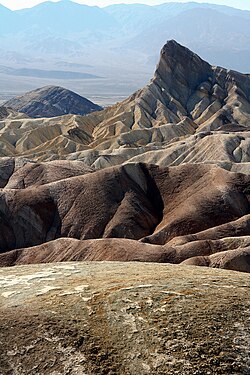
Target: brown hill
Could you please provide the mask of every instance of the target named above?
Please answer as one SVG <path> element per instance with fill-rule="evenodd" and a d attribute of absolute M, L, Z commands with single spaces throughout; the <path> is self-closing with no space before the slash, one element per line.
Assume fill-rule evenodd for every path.
<path fill-rule="evenodd" d="M 220 268 L 242 272 L 250 273 L 250 236 L 242 237 L 227 238 L 220 241 L 213 240 L 209 241 L 194 242 L 180 246 L 176 246 L 169 244 L 163 246 L 147 244 L 133 240 L 116 238 L 108 239 L 78 240 L 71 238 L 62 238 L 29 248 L 9 251 L 0 255 L 0 267 L 44 263 L 50 263 L 72 261 L 112 261 L 129 262 L 133 261 L 142 262 L 169 263 L 191 265 L 215 268 Z"/>
<path fill-rule="evenodd" d="M 186 165 L 162 169 L 154 165 L 132 164 L 109 168 L 94 172 L 90 170 L 81 162 L 65 162 L 61 161 L 42 164 L 28 163 L 14 172 L 1 192 L 0 199 L 0 211 L 1 215 L 0 228 L 0 264 L 7 265 L 50 261 L 81 260 L 135 260 L 177 263 L 199 256 L 207 256 L 228 250 L 243 249 L 244 265 L 233 266 L 235 270 L 246 271 L 249 266 L 248 248 L 249 244 L 249 177 L 245 175 L 229 172 L 212 165 Z M 63 237 L 70 239 L 57 242 L 51 241 Z M 113 238 L 113 240 L 99 241 L 103 238 Z M 219 266 L 227 268 L 225 263 L 221 262 Z M 8 253 L 14 249 L 21 249 L 17 251 Z M 26 250 L 22 249 L 42 245 Z M 75 243 L 74 239 L 82 240 Z M 141 241 L 129 241 L 125 239 Z"/>

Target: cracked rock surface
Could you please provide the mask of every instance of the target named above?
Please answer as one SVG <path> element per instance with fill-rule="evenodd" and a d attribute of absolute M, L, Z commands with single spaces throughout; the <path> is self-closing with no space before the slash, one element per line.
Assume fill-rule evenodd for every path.
<path fill-rule="evenodd" d="M 247 274 L 221 270 L 202 269 L 188 266 L 179 266 L 139 263 L 73 263 L 21 266 L 0 270 L 0 343 L 1 347 L 0 358 L 1 374 L 118 374 L 163 374 L 204 375 L 249 374 L 250 366 L 249 350 L 250 346 L 249 296 L 250 279 Z"/>

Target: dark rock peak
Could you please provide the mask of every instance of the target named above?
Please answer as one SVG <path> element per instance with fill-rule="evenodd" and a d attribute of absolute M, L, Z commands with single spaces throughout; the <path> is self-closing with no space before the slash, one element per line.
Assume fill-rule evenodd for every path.
<path fill-rule="evenodd" d="M 250 74 L 245 74 L 232 70 L 228 70 L 224 68 L 217 66 L 213 66 L 208 63 L 195 53 L 186 47 L 180 44 L 174 40 L 169 40 L 162 48 L 160 56 L 160 60 L 156 68 L 155 77 L 165 78 L 166 73 L 171 73 L 173 76 L 182 74 L 187 83 L 192 87 L 194 83 L 198 83 L 192 79 L 194 74 L 197 76 L 197 74 L 201 76 L 206 76 L 212 80 L 214 75 L 219 76 L 224 80 L 236 82 L 242 79 L 246 80 L 250 78 Z"/>
<path fill-rule="evenodd" d="M 194 53 L 194 52 L 190 50 L 186 47 L 180 44 L 176 41 L 173 38 L 172 40 L 168 40 L 166 44 L 162 47 L 161 54 L 161 55 L 165 55 L 166 54 L 170 57 L 175 55 L 177 54 L 194 55 L 199 56 Z"/>
<path fill-rule="evenodd" d="M 185 65 L 190 62 L 190 61 L 199 66 L 203 65 L 207 67 L 207 68 L 211 66 L 210 65 L 199 57 L 199 56 L 192 51 L 187 48 L 188 47 L 183 46 L 174 40 L 169 40 L 163 47 L 161 51 L 161 55 L 165 60 L 167 62 L 173 67 L 175 66 L 176 62 L 183 64 L 184 64 L 185 61 Z"/>
<path fill-rule="evenodd" d="M 193 110 L 195 106 L 202 98 L 207 97 L 210 101 L 219 100 L 222 108 L 225 98 L 232 94 L 232 92 L 248 101 L 250 97 L 250 84 L 249 75 L 244 74 L 223 68 L 211 65 L 205 61 L 196 54 L 178 43 L 174 40 L 170 40 L 164 46 L 161 51 L 160 60 L 155 72 L 151 85 L 155 85 L 167 96 L 175 100 L 180 103 L 182 107 L 186 109 L 189 116 L 191 110 Z M 165 99 L 164 103 L 170 101 Z M 195 95 L 197 98 L 193 99 Z M 190 105 L 190 99 L 192 103 Z"/>
<path fill-rule="evenodd" d="M 59 94 L 64 93 L 71 94 L 76 97 L 78 97 L 80 98 L 81 96 L 74 92 L 68 89 L 62 87 L 60 86 L 48 85 L 31 91 L 24 95 L 29 95 L 27 94 L 34 95 L 39 94 L 42 98 L 42 96 L 46 96 L 49 94 Z"/>
<path fill-rule="evenodd" d="M 102 108 L 85 98 L 69 90 L 59 86 L 46 86 L 27 93 L 22 96 L 17 97 L 10 100 L 5 105 L 18 111 L 25 113 L 30 116 L 35 118 L 42 117 L 53 117 L 68 114 L 85 115 L 95 111 L 101 110 Z"/>
<path fill-rule="evenodd" d="M 187 86 L 191 89 L 196 88 L 198 84 L 202 82 L 207 80 L 212 74 L 212 67 L 208 63 L 203 60 L 196 54 L 187 48 L 179 44 L 174 40 L 169 40 L 164 46 L 161 51 L 161 55 L 159 63 L 156 70 L 155 77 L 163 80 L 164 81 L 173 81 L 174 77 Z"/>

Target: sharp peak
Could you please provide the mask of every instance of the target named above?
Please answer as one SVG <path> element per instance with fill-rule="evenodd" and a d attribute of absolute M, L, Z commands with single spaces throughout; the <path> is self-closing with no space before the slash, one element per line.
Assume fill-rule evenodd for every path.
<path fill-rule="evenodd" d="M 163 54 L 166 52 L 170 53 L 173 52 L 186 52 L 186 53 L 198 56 L 192 51 L 188 48 L 182 45 L 175 40 L 173 38 L 172 40 L 168 40 L 166 44 L 163 47 L 161 51 L 162 55 Z"/>
<path fill-rule="evenodd" d="M 162 47 L 161 54 L 159 63 L 157 66 L 153 80 L 160 81 L 167 83 L 167 85 L 172 85 L 173 80 L 181 81 L 185 81 L 187 86 L 188 87 L 192 88 L 196 86 L 198 81 L 206 81 L 211 74 L 212 66 L 186 47 L 183 46 L 174 40 L 170 40 Z"/>
<path fill-rule="evenodd" d="M 169 64 L 174 67 L 175 64 L 178 63 L 185 65 L 186 64 L 188 60 L 192 59 L 193 60 L 198 64 L 204 64 L 208 65 L 210 64 L 205 61 L 198 55 L 188 48 L 180 44 L 175 40 L 171 40 L 167 41 L 167 42 L 163 47 L 161 50 L 161 54 L 160 61 L 163 59 L 164 60 Z"/>

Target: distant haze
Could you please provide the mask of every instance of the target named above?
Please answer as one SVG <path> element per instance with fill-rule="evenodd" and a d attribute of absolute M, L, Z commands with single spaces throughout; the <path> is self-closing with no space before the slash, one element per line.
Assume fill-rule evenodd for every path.
<path fill-rule="evenodd" d="M 126 97 L 145 85 L 151 78 L 159 58 L 160 50 L 167 41 L 173 39 L 192 50 L 211 64 L 250 74 L 250 11 L 227 6 L 236 5 L 249 3 L 249 1 L 226 0 L 206 0 L 202 2 L 192 2 L 155 0 L 136 0 L 131 4 L 120 4 L 104 6 L 108 2 L 126 2 L 130 0 L 91 0 L 91 5 L 98 4 L 102 6 L 88 6 L 76 2 L 90 2 L 90 0 L 62 0 L 58 2 L 48 1 L 27 9 L 12 11 L 0 5 L 0 102 L 36 88 L 49 85 L 65 87 L 103 106 L 109 105 Z M 18 0 L 18 6 L 29 6 L 38 0 Z M 17 4 L 16 0 L 0 0 L 13 8 Z M 137 4 L 142 1 L 147 4 Z M 217 4 L 226 3 L 226 6 Z"/>
<path fill-rule="evenodd" d="M 137 1 L 131 0 L 76 0 L 75 2 L 82 4 L 90 5 L 92 6 L 96 5 L 97 6 L 102 7 L 113 4 L 126 3 L 131 4 L 136 3 L 140 3 L 149 5 L 153 5 L 165 3 L 170 2 L 169 0 L 135 0 Z M 196 2 L 203 3 L 207 3 L 223 5 L 231 6 L 237 8 L 241 9 L 250 10 L 250 1 L 246 0 L 196 0 Z M 11 9 L 20 9 L 34 6 L 44 1 L 40 0 L 0 0 L 1 4 Z M 186 0 L 175 0 L 179 3 L 192 2 Z M 68 1 L 64 0 L 62 1 Z M 54 1 L 56 0 L 51 0 Z"/>

